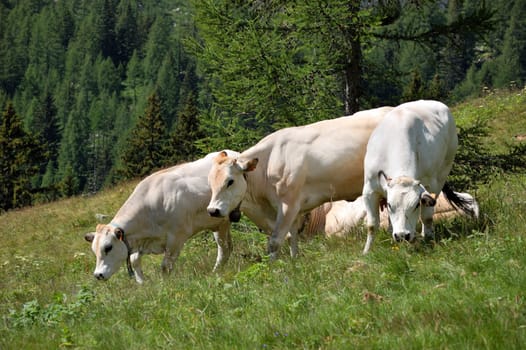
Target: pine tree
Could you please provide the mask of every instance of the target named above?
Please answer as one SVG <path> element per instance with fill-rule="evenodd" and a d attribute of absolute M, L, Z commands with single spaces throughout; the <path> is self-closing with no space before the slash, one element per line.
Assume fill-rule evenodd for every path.
<path fill-rule="evenodd" d="M 465 78 L 466 74 L 475 54 L 476 37 L 476 33 L 469 31 L 462 31 L 464 32 L 453 33 L 445 43 L 443 49 L 437 52 L 442 56 L 439 65 L 437 74 L 440 74 L 444 78 L 443 83 L 448 90 L 452 89 Z M 470 4 L 464 1 L 455 0 L 448 1 L 447 19 L 449 24 L 458 22 L 461 17 L 463 12 L 469 11 Z"/>
<path fill-rule="evenodd" d="M 115 92 L 119 92 L 121 88 L 121 82 L 120 77 L 118 71 L 113 62 L 110 58 L 106 58 L 101 61 L 100 56 L 96 63 L 94 68 L 97 73 L 97 83 L 98 87 L 97 91 L 101 94 L 111 94 Z"/>
<path fill-rule="evenodd" d="M 96 21 L 99 27 L 100 33 L 100 45 L 103 56 L 111 58 L 115 64 L 119 64 L 118 45 L 116 41 L 115 24 L 116 23 L 115 6 L 112 0 L 100 0 L 104 3 L 94 8 L 100 8 L 96 14 L 98 18 Z"/>
<path fill-rule="evenodd" d="M 132 99 L 132 103 L 135 105 L 137 103 L 138 95 L 138 90 L 142 85 L 144 77 L 141 62 L 138 55 L 137 51 L 134 51 L 127 65 L 126 80 L 123 82 L 127 89 L 125 92 L 125 95 Z"/>
<path fill-rule="evenodd" d="M 117 9 L 117 17 L 115 30 L 116 34 L 117 54 L 118 62 L 126 64 L 130 59 L 135 50 L 138 48 L 141 40 L 138 30 L 137 17 L 136 13 L 137 9 L 132 4 L 130 0 L 121 0 Z"/>
<path fill-rule="evenodd" d="M 495 87 L 506 87 L 511 85 L 522 86 L 526 81 L 526 1 L 515 1 L 512 11 L 509 27 L 505 34 L 502 53 L 498 60 L 497 71 L 497 75 L 495 79 Z"/>
<path fill-rule="evenodd" d="M 179 66 L 172 52 L 168 52 L 165 57 L 159 70 L 156 85 L 156 91 L 158 91 L 159 98 L 161 102 L 161 114 L 165 121 L 168 128 L 170 129 L 176 118 L 179 105 L 181 82 L 179 76 Z"/>
<path fill-rule="evenodd" d="M 67 49 L 68 45 L 74 34 L 75 28 L 75 21 L 69 7 L 67 2 L 61 1 L 56 1 L 53 7 L 54 13 L 51 18 L 52 18 L 52 25 L 55 29 L 54 31 L 60 36 L 63 49 Z"/>
<path fill-rule="evenodd" d="M 0 212 L 24 206 L 30 205 L 32 201 L 31 177 L 36 174 L 39 170 L 42 157 L 42 150 L 35 138 L 29 134 L 23 129 L 21 120 L 14 109 L 13 105 L 9 103 L 2 117 L 2 122 L 0 126 Z"/>
<path fill-rule="evenodd" d="M 199 152 L 196 141 L 202 138 L 202 134 L 200 130 L 200 125 L 198 117 L 199 113 L 197 106 L 197 102 L 194 93 L 189 93 L 185 102 L 185 107 L 178 115 L 177 122 L 171 136 L 170 146 L 169 148 L 173 154 L 170 160 L 174 164 L 184 161 L 188 161 L 197 158 Z"/>
<path fill-rule="evenodd" d="M 126 177 L 130 178 L 137 177 L 142 177 L 167 164 L 166 146 L 167 140 L 167 129 L 164 121 L 161 115 L 161 107 L 158 95 L 155 93 L 148 98 L 148 105 L 143 116 L 140 117 L 135 127 L 131 132 L 128 143 L 123 155 L 124 172 Z"/>
<path fill-rule="evenodd" d="M 320 49 L 321 41 L 312 41 L 320 27 L 316 25 L 316 29 L 302 28 L 313 22 L 300 17 L 295 4 L 281 2 L 266 2 L 260 6 L 253 6 L 249 3 L 233 3 L 228 0 L 198 2 L 196 21 L 203 44 L 196 43 L 195 49 L 201 66 L 205 67 L 206 82 L 210 95 L 201 94 L 211 106 L 204 123 L 212 128 L 229 133 L 222 136 L 245 148 L 270 132 L 286 126 L 299 125 L 340 115 L 342 103 L 337 101 L 341 96 L 337 90 L 338 80 L 334 78 L 334 65 L 328 65 L 327 52 Z M 233 140 L 231 126 L 239 129 Z M 221 144 L 220 140 L 210 140 L 215 144 Z"/>
<path fill-rule="evenodd" d="M 40 173 L 44 173 L 48 167 L 56 170 L 58 163 L 58 155 L 60 146 L 60 142 L 62 133 L 62 129 L 57 118 L 57 109 L 51 94 L 47 93 L 39 104 L 35 112 L 33 120 L 32 129 L 38 137 L 39 141 L 46 153 L 45 157 L 46 161 Z"/>
<path fill-rule="evenodd" d="M 117 98 L 115 94 L 110 95 L 105 90 L 96 100 L 91 103 L 89 113 L 92 125 L 89 136 L 88 148 L 85 153 L 89 154 L 87 169 L 88 171 L 88 180 L 87 185 L 89 192 L 96 192 L 101 189 L 106 180 L 106 178 L 110 172 L 114 160 L 116 139 L 114 129 L 114 118 L 117 113 Z M 112 65 L 111 60 L 108 59 Z"/>
<path fill-rule="evenodd" d="M 90 94 L 88 90 L 83 89 L 79 92 L 75 106 L 69 114 L 68 120 L 64 128 L 62 140 L 59 155 L 59 172 L 60 181 L 64 181 L 65 177 L 72 176 L 75 180 L 67 182 L 77 186 L 73 188 L 67 188 L 63 195 L 68 195 L 72 193 L 77 194 L 85 190 L 89 173 L 88 167 L 90 154 L 89 153 L 90 121 L 87 112 L 90 108 Z"/>
<path fill-rule="evenodd" d="M 424 98 L 429 99 L 438 100 L 442 100 L 447 96 L 446 89 L 445 89 L 443 81 L 438 74 L 435 74 L 432 81 L 430 82 L 428 87 L 425 92 L 424 97 Z"/>
<path fill-rule="evenodd" d="M 167 16 L 158 16 L 152 26 L 145 47 L 144 72 L 146 79 L 152 82 L 157 80 L 159 70 L 162 65 L 162 61 L 170 49 L 171 40 L 170 39 L 170 29 L 172 24 Z"/>
<path fill-rule="evenodd" d="M 404 90 L 403 97 L 404 102 L 416 100 L 423 98 L 424 94 L 425 87 L 421 77 L 420 70 L 414 70 L 411 74 L 411 79 L 409 83 Z"/>

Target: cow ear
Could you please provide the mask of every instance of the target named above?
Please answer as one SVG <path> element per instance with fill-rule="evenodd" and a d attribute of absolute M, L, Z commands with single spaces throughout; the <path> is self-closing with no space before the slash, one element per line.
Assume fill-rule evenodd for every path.
<path fill-rule="evenodd" d="M 93 243 L 94 237 L 94 233 L 90 232 L 91 233 L 86 233 L 84 237 L 86 241 L 91 243 L 92 241 Z"/>
<path fill-rule="evenodd" d="M 117 239 L 122 241 L 124 236 L 124 231 L 120 228 L 115 228 L 114 232 L 117 238 Z"/>
<path fill-rule="evenodd" d="M 243 160 L 239 160 L 237 163 L 240 169 L 244 172 L 248 172 L 252 171 L 257 168 L 256 167 L 258 163 L 258 158 L 254 158 L 252 159 L 247 161 Z"/>
<path fill-rule="evenodd" d="M 420 200 L 422 206 L 429 207 L 435 206 L 436 202 L 435 196 L 432 194 L 426 191 L 422 193 Z"/>
<path fill-rule="evenodd" d="M 214 158 L 214 161 L 218 163 L 221 163 L 224 159 L 228 157 L 228 156 L 227 152 L 223 150 L 224 151 L 219 152 Z"/>

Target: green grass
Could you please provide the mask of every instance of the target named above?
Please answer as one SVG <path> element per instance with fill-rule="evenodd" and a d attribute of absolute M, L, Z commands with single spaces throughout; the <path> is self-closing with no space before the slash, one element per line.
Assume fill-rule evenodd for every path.
<path fill-rule="evenodd" d="M 285 247 L 281 259 L 269 265 L 263 257 L 266 239 L 247 220 L 235 225 L 234 252 L 228 264 L 218 273 L 211 272 L 216 252 L 211 234 L 201 234 L 188 242 L 171 276 L 163 277 L 160 272 L 160 256 L 145 256 L 143 267 L 148 281 L 142 286 L 128 278 L 124 267 L 107 282 L 95 281 L 92 275 L 95 259 L 83 235 L 96 227 L 94 213 L 114 213 L 128 196 L 135 183 L 125 184 L 91 197 L 79 197 L 0 215 L 0 349 L 286 349 L 522 349 L 526 341 L 526 175 L 502 175 L 473 191 L 481 206 L 481 220 L 474 224 L 461 219 L 437 225 L 437 233 L 443 238 L 434 247 L 418 245 L 392 245 L 387 233 L 379 234 L 369 255 L 362 256 L 365 233 L 343 240 L 315 239 L 300 243 L 301 257 L 291 260 Z M 483 102 L 490 110 L 517 96 L 493 96 L 454 107 L 461 124 Z M 491 141 L 502 146 L 513 131 L 499 131 Z M 507 127 L 525 132 L 523 118 Z M 494 112 L 505 127 L 506 112 Z"/>
<path fill-rule="evenodd" d="M 452 112 L 456 119 L 457 125 L 464 126 L 474 123 L 478 120 L 488 122 L 490 133 L 485 142 L 488 146 L 496 152 L 504 152 L 511 145 L 517 144 L 519 142 L 514 136 L 526 136 L 526 90 L 508 93 L 497 92 L 479 99 L 471 100 L 462 104 L 452 108 Z"/>

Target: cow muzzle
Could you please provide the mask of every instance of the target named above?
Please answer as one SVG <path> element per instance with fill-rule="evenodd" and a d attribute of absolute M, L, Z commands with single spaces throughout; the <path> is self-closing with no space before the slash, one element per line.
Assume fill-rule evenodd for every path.
<path fill-rule="evenodd" d="M 223 215 L 221 213 L 220 209 L 216 208 L 211 208 L 210 206 L 207 210 L 208 214 L 213 217 L 222 217 Z"/>
<path fill-rule="evenodd" d="M 408 232 L 396 232 L 398 233 L 393 233 L 393 237 L 396 242 L 408 241 L 409 242 L 413 240 L 414 235 Z"/>
<path fill-rule="evenodd" d="M 95 272 L 94 275 L 94 277 L 98 280 L 102 281 L 106 281 L 107 280 L 106 276 L 102 273 L 99 273 Z"/>

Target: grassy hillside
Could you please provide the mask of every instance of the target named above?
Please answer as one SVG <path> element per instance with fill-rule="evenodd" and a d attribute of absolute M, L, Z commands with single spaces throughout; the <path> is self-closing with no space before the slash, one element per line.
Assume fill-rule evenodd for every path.
<path fill-rule="evenodd" d="M 270 265 L 263 259 L 266 239 L 247 220 L 235 225 L 234 254 L 225 268 L 217 274 L 211 272 L 217 250 L 210 233 L 201 234 L 187 244 L 172 275 L 164 279 L 159 270 L 160 256 L 144 257 L 144 270 L 149 280 L 142 286 L 129 279 L 124 268 L 106 283 L 95 281 L 92 276 L 95 258 L 82 236 L 96 226 L 94 213 L 114 213 L 131 192 L 135 183 L 120 186 L 91 197 L 80 197 L 0 215 L 0 349 L 46 349 L 69 348 L 96 349 L 269 349 L 298 348 L 319 349 L 522 349 L 526 339 L 526 175 L 499 174 L 479 188 L 469 190 L 480 201 L 482 218 L 478 223 L 459 220 L 438 225 L 436 230 L 443 238 L 435 247 L 392 245 L 388 234 L 380 234 L 368 256 L 361 256 L 365 234 L 343 240 L 316 239 L 300 243 L 301 257 L 292 261 L 283 250 L 282 259 Z M 490 136 L 483 141 L 497 152 L 518 141 L 514 136 L 526 134 L 526 94 L 505 94 L 467 102 L 453 108 L 459 125 L 468 125 L 478 118 L 490 120 Z"/>

